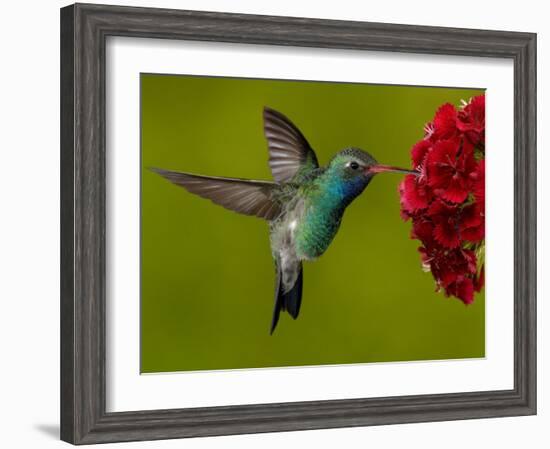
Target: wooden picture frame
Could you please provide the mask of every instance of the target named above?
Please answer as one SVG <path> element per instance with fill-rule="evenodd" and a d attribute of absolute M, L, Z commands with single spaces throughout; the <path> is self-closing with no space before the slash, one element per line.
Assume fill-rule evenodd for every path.
<path fill-rule="evenodd" d="M 536 34 L 524 33 L 234 14 L 77 4 L 61 9 L 61 439 L 74 444 L 82 444 L 357 426 L 526 415 L 536 414 Z M 120 36 L 273 45 L 469 56 L 512 59 L 514 64 L 515 139 L 514 144 L 514 256 L 514 389 L 508 390 L 361 399 L 335 400 L 108 413 L 106 409 L 105 331 L 106 313 L 106 255 L 105 54 L 106 36 Z"/>

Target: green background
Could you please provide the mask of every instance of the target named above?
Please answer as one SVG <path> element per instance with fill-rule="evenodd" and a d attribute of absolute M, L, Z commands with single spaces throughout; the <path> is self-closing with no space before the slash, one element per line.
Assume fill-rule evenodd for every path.
<path fill-rule="evenodd" d="M 285 312 L 273 336 L 268 335 L 273 308 L 274 268 L 270 253 L 267 223 L 257 218 L 236 214 L 191 194 L 147 170 L 147 166 L 219 176 L 271 179 L 262 127 L 262 109 L 265 104 L 286 114 L 302 131 L 317 153 L 320 163 L 325 164 L 334 153 L 347 146 L 357 146 L 370 152 L 381 163 L 409 167 L 410 147 L 423 136 L 423 127 L 443 102 L 456 104 L 482 92 L 478 90 L 358 84 L 222 78 L 141 74 L 142 157 L 141 288 L 141 372 L 153 372 L 440 359 L 484 357 L 485 348 L 485 304 L 483 292 L 470 307 L 434 291 L 432 275 L 422 271 L 416 241 L 409 239 L 410 225 L 400 219 L 397 187 L 402 175 L 386 174 L 377 176 L 362 195 L 347 209 L 340 231 L 326 253 L 315 262 L 305 263 L 303 301 L 300 316 L 295 322 Z"/>

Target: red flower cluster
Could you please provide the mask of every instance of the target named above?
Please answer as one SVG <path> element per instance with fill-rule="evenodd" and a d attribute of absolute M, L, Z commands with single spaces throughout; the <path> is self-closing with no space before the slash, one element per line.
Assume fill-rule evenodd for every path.
<path fill-rule="evenodd" d="M 438 109 L 432 122 L 426 125 L 424 138 L 413 146 L 411 153 L 412 162 L 419 175 L 407 175 L 399 187 L 402 217 L 406 220 L 412 219 L 411 238 L 420 240 L 422 245 L 419 249 L 424 267 L 431 272 L 436 282 L 438 290 L 442 288 L 447 296 L 453 295 L 469 305 L 474 299 L 474 292 L 480 290 L 484 283 L 485 189 L 485 99 L 483 94 L 474 98 L 457 110 L 452 104 L 445 104 Z"/>

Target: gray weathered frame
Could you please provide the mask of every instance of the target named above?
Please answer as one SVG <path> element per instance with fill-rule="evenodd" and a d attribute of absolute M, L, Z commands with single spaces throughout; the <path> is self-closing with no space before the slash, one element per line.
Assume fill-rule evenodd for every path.
<path fill-rule="evenodd" d="M 528 33 L 462 29 L 220 13 L 77 4 L 61 9 L 61 439 L 76 444 L 81 444 L 325 428 L 524 415 L 536 414 L 536 34 Z M 119 36 L 348 49 L 507 58 L 514 60 L 515 139 L 514 214 L 515 247 L 514 388 L 510 390 L 365 399 L 339 400 L 111 413 L 106 413 L 105 366 L 105 197 L 106 193 L 105 100 L 105 48 L 107 36 Z"/>

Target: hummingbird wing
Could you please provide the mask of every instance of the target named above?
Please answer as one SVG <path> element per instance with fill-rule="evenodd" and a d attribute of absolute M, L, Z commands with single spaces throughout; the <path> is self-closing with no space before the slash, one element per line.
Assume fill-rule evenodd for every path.
<path fill-rule="evenodd" d="M 281 211 L 281 206 L 274 196 L 273 191 L 278 185 L 272 182 L 229 178 L 204 176 L 155 168 L 151 168 L 151 170 L 177 185 L 183 187 L 190 192 L 207 199 L 230 210 L 243 214 L 271 220 L 277 217 Z"/>
<path fill-rule="evenodd" d="M 269 153 L 269 164 L 274 179 L 278 182 L 288 182 L 300 172 L 308 172 L 319 167 L 317 158 L 314 151 L 309 144 L 301 132 L 288 118 L 281 113 L 264 106 L 263 116 L 264 120 L 264 133 L 268 143 Z"/>

